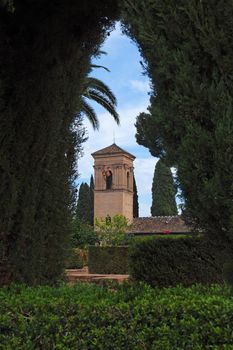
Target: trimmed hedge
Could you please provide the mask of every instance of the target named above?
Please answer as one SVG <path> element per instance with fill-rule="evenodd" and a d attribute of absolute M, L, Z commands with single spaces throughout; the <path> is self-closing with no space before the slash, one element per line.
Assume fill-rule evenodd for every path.
<path fill-rule="evenodd" d="M 30 288 L 15 286 L 8 288 L 0 289 L 0 348 L 6 350 L 54 350 L 114 350 L 140 350 L 144 349 L 163 350 L 200 350 L 204 349 L 223 350 L 233 349 L 232 327 L 233 321 L 233 296 L 228 288 L 219 286 L 206 287 L 202 286 L 195 286 L 191 288 L 182 288 L 154 289 L 142 284 L 132 286 L 125 284 L 114 289 L 112 287 L 108 289 L 94 285 L 79 284 L 72 286 Z"/>
<path fill-rule="evenodd" d="M 189 238 L 193 236 L 193 234 L 175 234 L 171 233 L 173 234 L 165 234 L 141 235 L 136 235 L 130 238 L 129 242 L 129 246 L 130 245 L 141 242 L 150 240 L 159 239 L 174 239 Z"/>
<path fill-rule="evenodd" d="M 143 241 L 134 245 L 130 252 L 130 275 L 136 280 L 143 281 L 153 286 L 160 286 L 165 287 L 180 284 L 187 286 L 197 283 L 209 284 L 216 283 L 223 283 L 222 271 L 224 263 L 230 258 L 225 255 L 225 246 L 215 246 L 203 238 L 181 238 L 176 240 L 158 239 Z"/>
<path fill-rule="evenodd" d="M 72 248 L 70 251 L 70 253 L 66 262 L 66 268 L 69 269 L 80 269 L 84 267 L 84 262 L 81 256 L 80 251 L 82 251 L 78 248 Z"/>
<path fill-rule="evenodd" d="M 126 246 L 112 246 L 108 247 L 96 246 L 89 246 L 88 255 L 88 268 L 90 273 L 105 274 L 129 274 L 129 258 L 128 260 L 129 252 L 129 248 Z"/>

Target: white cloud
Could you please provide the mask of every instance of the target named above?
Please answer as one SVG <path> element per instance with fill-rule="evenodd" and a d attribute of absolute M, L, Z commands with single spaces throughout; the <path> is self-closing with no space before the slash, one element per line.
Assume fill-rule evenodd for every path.
<path fill-rule="evenodd" d="M 143 201 L 143 200 L 140 201 L 139 208 L 139 216 L 142 217 L 146 217 L 151 216 L 150 211 L 150 206 L 148 206 L 148 202 L 149 202 L 146 198 L 146 200 Z"/>
<path fill-rule="evenodd" d="M 93 131 L 91 124 L 85 118 L 84 123 L 87 129 L 89 138 L 83 145 L 84 149 L 84 156 L 78 161 L 78 171 L 80 175 L 78 182 L 89 182 L 91 174 L 93 174 L 93 160 L 91 153 L 108 146 L 112 144 L 114 140 L 118 145 L 136 156 L 135 165 L 135 176 L 137 184 L 139 200 L 140 216 L 150 216 L 151 196 L 151 191 L 152 181 L 156 159 L 152 157 L 147 149 L 137 144 L 135 138 L 136 130 L 134 125 L 138 114 L 142 112 L 146 112 L 149 104 L 149 97 L 147 92 L 150 91 L 149 78 L 147 82 L 146 77 L 141 75 L 141 67 L 139 63 L 141 58 L 135 43 L 132 43 L 131 39 L 121 33 L 120 24 L 118 21 L 116 28 L 107 39 L 102 48 L 109 55 L 103 55 L 98 63 L 108 67 L 112 72 L 108 75 L 104 70 L 97 70 L 98 78 L 104 81 L 112 88 L 116 95 L 119 105 L 118 112 L 121 117 L 121 125 L 118 127 L 111 116 L 105 112 L 101 113 L 102 109 L 97 106 L 93 106 L 98 116 L 100 123 L 100 131 Z"/>
<path fill-rule="evenodd" d="M 151 190 L 155 166 L 158 159 L 151 156 L 152 157 L 142 158 L 136 158 L 134 162 L 134 169 L 136 182 L 137 186 L 139 201 L 139 212 L 141 217 L 147 216 L 151 215 L 150 211 L 151 201 Z"/>
<path fill-rule="evenodd" d="M 145 93 L 149 92 L 151 89 L 150 90 L 150 85 L 149 80 L 144 81 L 140 80 L 131 80 L 130 83 L 131 88 L 136 91 L 140 92 Z"/>
<path fill-rule="evenodd" d="M 136 128 L 134 127 L 136 116 L 141 112 L 146 111 L 147 107 L 147 100 L 145 102 L 135 106 L 129 106 L 118 110 L 121 117 L 120 122 L 120 126 L 117 125 L 110 114 L 106 113 L 100 113 L 98 117 L 99 118 L 100 126 L 99 131 L 94 131 L 89 121 L 88 122 L 85 118 L 84 123 L 88 132 L 88 141 L 84 145 L 84 157 L 80 161 L 80 169 L 82 169 L 82 165 L 83 159 L 90 158 L 90 154 L 95 151 L 99 149 L 103 148 L 113 143 L 115 137 L 115 141 L 119 146 L 129 148 L 133 147 L 138 146 L 135 139 Z"/>
<path fill-rule="evenodd" d="M 151 193 L 152 182 L 154 173 L 154 169 L 157 161 L 158 159 L 151 156 L 151 158 L 136 158 L 134 162 L 134 167 L 135 177 L 138 189 L 140 195 L 145 195 L 149 193 Z"/>
<path fill-rule="evenodd" d="M 135 136 L 136 130 L 134 125 L 136 116 L 141 112 L 146 111 L 147 106 L 147 102 L 141 104 L 122 109 L 119 112 L 121 116 L 121 125 L 117 126 L 112 117 L 106 113 L 99 114 L 100 127 L 99 131 L 94 131 L 90 124 L 86 119 L 84 122 L 88 132 L 89 138 L 84 145 L 84 156 L 79 160 L 78 167 L 78 171 L 80 175 L 78 182 L 89 181 L 90 177 L 93 172 L 93 158 L 90 154 L 113 143 L 115 133 L 115 141 L 118 145 L 136 156 L 136 159 L 134 163 L 135 171 L 135 176 L 137 184 L 139 200 L 140 215 L 146 216 L 150 215 L 150 202 L 146 203 L 143 203 L 143 196 L 147 195 L 151 196 L 151 188 L 154 169 L 157 159 L 151 156 L 150 157 L 148 150 L 136 143 Z"/>

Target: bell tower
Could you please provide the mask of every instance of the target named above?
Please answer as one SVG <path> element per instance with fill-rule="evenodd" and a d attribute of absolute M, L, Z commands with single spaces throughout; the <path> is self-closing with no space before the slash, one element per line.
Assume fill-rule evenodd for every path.
<path fill-rule="evenodd" d="M 95 184 L 94 195 L 94 216 L 100 218 L 104 218 L 109 215 L 110 217 L 116 214 L 121 214 L 128 218 L 130 224 L 133 220 L 133 162 L 135 158 L 133 155 L 125 151 L 114 143 L 112 145 L 93 153 L 94 163 Z"/>

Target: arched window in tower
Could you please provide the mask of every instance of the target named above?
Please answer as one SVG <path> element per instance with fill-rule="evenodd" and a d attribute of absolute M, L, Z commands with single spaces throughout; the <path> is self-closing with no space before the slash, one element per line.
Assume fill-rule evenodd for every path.
<path fill-rule="evenodd" d="M 106 188 L 107 190 L 112 189 L 112 172 L 109 168 L 106 172 Z"/>
<path fill-rule="evenodd" d="M 127 189 L 131 188 L 130 187 L 130 180 L 129 175 L 130 177 L 129 172 L 127 172 Z"/>

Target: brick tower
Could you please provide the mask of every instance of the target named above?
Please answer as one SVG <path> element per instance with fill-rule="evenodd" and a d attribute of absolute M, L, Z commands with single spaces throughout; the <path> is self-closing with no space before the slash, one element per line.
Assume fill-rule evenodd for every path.
<path fill-rule="evenodd" d="M 105 218 L 108 214 L 110 217 L 116 214 L 121 214 L 128 218 L 130 224 L 133 220 L 133 162 L 135 157 L 122 149 L 114 143 L 112 145 L 93 153 L 94 163 L 95 184 L 94 197 L 94 216 L 98 218 Z"/>

